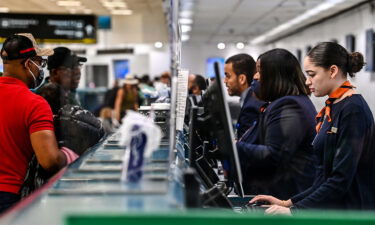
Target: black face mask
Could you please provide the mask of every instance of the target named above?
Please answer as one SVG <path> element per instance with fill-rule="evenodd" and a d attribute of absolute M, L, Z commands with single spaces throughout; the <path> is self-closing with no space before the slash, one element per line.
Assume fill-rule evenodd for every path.
<path fill-rule="evenodd" d="M 257 97 L 258 96 L 259 98 L 260 94 L 260 83 L 259 81 L 254 79 L 251 84 L 250 86 L 252 90 L 253 90 Z"/>

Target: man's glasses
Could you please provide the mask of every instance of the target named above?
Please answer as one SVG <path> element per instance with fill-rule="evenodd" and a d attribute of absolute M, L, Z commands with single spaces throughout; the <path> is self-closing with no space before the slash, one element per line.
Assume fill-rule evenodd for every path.
<path fill-rule="evenodd" d="M 38 63 L 42 68 L 46 67 L 47 63 L 47 59 L 43 59 L 42 57 L 32 57 L 31 60 Z"/>
<path fill-rule="evenodd" d="M 37 62 L 41 68 L 42 68 L 46 67 L 47 63 L 47 59 L 43 59 L 42 57 L 30 57 L 32 58 L 28 58 L 21 61 L 21 64 L 23 64 L 29 59 L 34 62 Z"/>

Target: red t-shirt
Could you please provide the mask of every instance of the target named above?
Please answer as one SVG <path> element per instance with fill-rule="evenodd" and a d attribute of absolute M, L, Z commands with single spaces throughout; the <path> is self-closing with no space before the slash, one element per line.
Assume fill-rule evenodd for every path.
<path fill-rule="evenodd" d="M 0 77 L 0 191 L 14 193 L 18 193 L 21 186 L 24 180 L 29 162 L 34 152 L 31 144 L 30 135 L 34 132 L 45 130 L 54 130 L 52 112 L 47 102 L 41 97 L 31 92 L 26 85 L 20 80 L 10 77 Z"/>

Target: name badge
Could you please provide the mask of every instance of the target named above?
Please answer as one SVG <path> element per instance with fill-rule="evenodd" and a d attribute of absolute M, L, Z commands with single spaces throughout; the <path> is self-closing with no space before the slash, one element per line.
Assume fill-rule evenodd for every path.
<path fill-rule="evenodd" d="M 337 133 L 338 129 L 337 127 L 331 127 L 331 132 L 333 133 Z"/>

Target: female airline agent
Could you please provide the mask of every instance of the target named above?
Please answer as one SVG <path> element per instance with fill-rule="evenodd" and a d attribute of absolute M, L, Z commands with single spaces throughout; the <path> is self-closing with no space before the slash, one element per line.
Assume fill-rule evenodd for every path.
<path fill-rule="evenodd" d="M 266 210 L 266 213 L 275 214 L 289 214 L 297 209 L 314 208 L 357 209 L 375 209 L 375 154 L 373 141 L 374 135 L 374 121 L 372 113 L 362 95 L 356 93 L 355 88 L 347 79 L 347 75 L 354 78 L 354 73 L 360 71 L 364 65 L 363 56 L 357 52 L 349 54 L 342 46 L 331 42 L 324 42 L 319 44 L 310 51 L 304 61 L 304 68 L 308 77 L 306 83 L 315 96 L 320 97 L 328 95 L 325 106 L 317 116 L 317 135 L 313 143 L 315 153 L 319 159 L 317 174 L 314 183 L 310 188 L 286 201 L 282 201 L 271 196 L 257 196 L 250 202 L 261 201 L 268 201 L 272 206 Z"/>
<path fill-rule="evenodd" d="M 263 194 L 268 193 L 282 198 L 284 197 L 288 198 L 306 189 L 312 184 L 315 173 L 312 143 L 315 133 L 315 119 L 316 111 L 311 101 L 308 96 L 310 92 L 305 83 L 306 79 L 301 69 L 298 61 L 291 53 L 284 49 L 273 49 L 263 54 L 258 58 L 257 67 L 258 72 L 254 78 L 260 78 L 260 97 L 264 102 L 269 102 L 268 106 L 262 109 L 262 113 L 258 124 L 250 128 L 237 143 L 244 179 L 243 185 L 246 194 Z"/>

